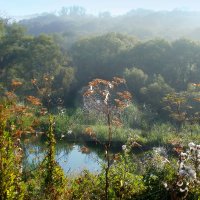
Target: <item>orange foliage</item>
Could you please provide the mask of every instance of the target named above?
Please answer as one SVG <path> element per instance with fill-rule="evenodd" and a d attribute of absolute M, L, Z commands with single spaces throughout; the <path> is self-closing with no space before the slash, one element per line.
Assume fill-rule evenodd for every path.
<path fill-rule="evenodd" d="M 88 148 L 84 146 L 82 147 L 80 148 L 82 149 L 80 149 L 82 153 L 89 154 L 87 153 L 91 153 L 90 152 L 89 148 Z"/>
<path fill-rule="evenodd" d="M 41 106 L 42 104 L 40 100 L 40 99 L 37 98 L 33 96 L 29 96 L 26 98 L 27 100 L 28 101 L 32 104 L 36 106 Z"/>
<path fill-rule="evenodd" d="M 92 128 L 91 127 L 87 127 L 85 130 L 85 134 L 91 136 L 92 137 L 96 137 L 96 135 Z"/>
<path fill-rule="evenodd" d="M 22 85 L 22 82 L 21 82 L 17 80 L 12 80 L 11 85 L 13 87 L 18 87 Z"/>

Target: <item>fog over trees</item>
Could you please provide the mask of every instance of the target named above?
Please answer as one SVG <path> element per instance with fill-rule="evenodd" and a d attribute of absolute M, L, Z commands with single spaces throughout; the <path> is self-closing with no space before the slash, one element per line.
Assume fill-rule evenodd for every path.
<path fill-rule="evenodd" d="M 17 78 L 26 83 L 32 79 L 41 80 L 44 74 L 48 73 L 54 76 L 53 88 L 55 89 L 55 96 L 62 95 L 66 104 L 72 105 L 78 97 L 79 91 L 90 81 L 95 78 L 110 79 L 115 76 L 124 77 L 127 81 L 127 85 L 139 102 L 148 104 L 159 110 L 163 107 L 162 103 L 162 99 L 167 93 L 187 91 L 191 84 L 198 81 L 200 77 L 200 45 L 198 41 L 199 34 L 198 33 L 199 28 L 198 21 L 200 17 L 200 12 L 189 12 L 177 10 L 171 11 L 161 11 L 157 12 L 143 9 L 133 10 L 124 15 L 113 17 L 108 13 L 101 13 L 97 16 L 86 14 L 85 8 L 79 7 L 64 7 L 56 14 L 46 14 L 30 19 L 23 20 L 18 23 L 9 23 L 5 19 L 1 18 L 1 44 L 2 48 L 0 53 L 1 79 L 5 83 Z M 30 88 L 29 84 L 25 84 L 23 90 L 25 94 Z"/>

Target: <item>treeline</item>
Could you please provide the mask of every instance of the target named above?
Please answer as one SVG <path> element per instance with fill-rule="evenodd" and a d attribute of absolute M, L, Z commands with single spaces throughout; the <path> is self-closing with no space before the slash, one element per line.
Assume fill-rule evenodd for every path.
<path fill-rule="evenodd" d="M 80 102 L 79 96 L 82 89 L 91 79 L 100 78 L 110 80 L 115 76 L 124 77 L 127 81 L 127 86 L 134 96 L 134 100 L 149 106 L 159 113 L 163 111 L 165 104 L 162 100 L 167 94 L 175 92 L 193 94 L 196 90 L 193 83 L 198 83 L 200 79 L 200 43 L 184 39 L 180 39 L 170 42 L 163 39 L 157 39 L 145 41 L 140 41 L 128 35 L 117 33 L 110 33 L 98 36 L 88 36 L 73 43 L 70 47 L 64 48 L 58 44 L 60 43 L 59 37 L 50 35 L 43 34 L 36 36 L 28 35 L 21 26 L 15 23 L 11 24 L 2 19 L 0 29 L 0 66 L 1 72 L 0 74 L 1 82 L 9 91 L 9 84 L 14 80 L 18 80 L 22 82 L 23 86 L 20 90 L 21 94 L 31 93 L 34 94 L 38 93 L 39 87 L 34 88 L 32 83 L 35 81 L 43 88 L 43 78 L 51 77 L 52 99 L 56 100 L 60 96 L 65 106 L 74 106 L 75 102 L 79 104 Z"/>
<path fill-rule="evenodd" d="M 200 18 L 200 12 L 175 10 L 171 11 L 157 11 L 147 10 L 143 9 L 131 10 L 126 14 L 117 16 L 113 16 L 108 12 L 99 13 L 99 15 L 95 16 L 87 13 L 85 9 L 76 5 L 75 7 L 64 7 L 59 11 L 55 13 L 49 13 L 39 14 L 30 19 L 21 20 L 20 23 L 25 26 L 30 34 L 37 35 L 41 33 L 48 33 L 46 34 L 58 33 L 65 37 L 66 41 L 71 45 L 71 41 L 75 41 L 80 37 L 88 35 L 94 35 L 105 34 L 111 32 L 117 32 L 134 36 L 142 40 L 148 40 L 154 38 L 163 38 L 169 40 L 173 40 L 184 37 L 196 40 L 200 40 L 200 28 L 199 24 Z"/>

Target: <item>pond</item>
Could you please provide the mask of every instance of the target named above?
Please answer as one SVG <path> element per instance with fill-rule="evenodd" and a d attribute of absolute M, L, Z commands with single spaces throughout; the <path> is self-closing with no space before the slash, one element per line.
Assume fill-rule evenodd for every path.
<path fill-rule="evenodd" d="M 103 152 L 95 148 L 89 148 L 84 145 L 72 143 L 68 143 L 63 141 L 58 141 L 56 144 L 56 160 L 63 169 L 66 174 L 68 173 L 72 173 L 72 174 L 81 172 L 82 170 L 86 169 L 92 172 L 100 172 L 102 164 L 103 164 Z M 44 156 L 45 156 L 46 148 L 45 142 L 38 141 L 25 146 L 26 164 L 35 166 L 36 165 L 43 160 Z"/>

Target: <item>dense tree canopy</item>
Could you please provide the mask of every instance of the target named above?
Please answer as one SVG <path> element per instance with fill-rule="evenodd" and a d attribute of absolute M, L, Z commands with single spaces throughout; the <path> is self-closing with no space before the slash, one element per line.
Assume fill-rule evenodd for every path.
<path fill-rule="evenodd" d="M 172 92 L 187 92 L 188 88 L 191 89 L 191 84 L 195 82 L 199 82 L 200 76 L 200 43 L 186 39 L 178 39 L 171 42 L 163 39 L 154 39 L 143 41 L 136 39 L 136 37 L 113 32 L 105 34 L 100 34 L 84 37 L 79 37 L 75 40 L 71 38 L 70 34 L 64 33 L 62 34 L 56 33 L 48 35 L 42 33 L 37 36 L 32 36 L 26 33 L 25 28 L 16 23 L 10 23 L 6 20 L 2 19 L 0 25 L 0 70 L 1 81 L 8 86 L 11 81 L 17 79 L 24 83 L 23 89 L 20 93 L 36 92 L 31 83 L 31 79 L 36 79 L 41 88 L 45 74 L 53 77 L 51 86 L 55 97 L 61 96 L 66 103 L 74 103 L 85 85 L 94 78 L 110 79 L 115 76 L 124 77 L 127 81 L 127 86 L 138 102 L 147 104 L 158 111 L 162 109 L 163 105 L 162 98 Z M 87 18 L 87 17 L 81 9 L 69 10 L 63 8 L 63 14 L 67 18 L 75 19 L 70 13 L 76 11 L 78 19 L 82 15 Z M 78 30 L 69 27 L 68 31 L 75 31 L 75 36 L 79 35 Z M 66 40 L 66 38 L 71 39 L 71 45 Z M 56 16 L 52 16 L 52 20 L 56 18 Z M 104 20 L 104 15 L 100 18 Z"/>
<path fill-rule="evenodd" d="M 52 86 L 53 88 L 57 89 L 57 92 L 63 89 L 65 93 L 67 93 L 70 85 L 74 80 L 74 71 L 72 67 L 70 67 L 70 63 L 66 52 L 62 52 L 60 47 L 56 44 L 51 36 L 42 35 L 35 37 L 27 35 L 22 27 L 17 24 L 4 24 L 1 30 L 2 36 L 0 42 L 0 66 L 1 72 L 0 76 L 2 81 L 7 88 L 12 81 L 13 80 L 20 80 L 23 84 L 23 88 L 21 91 L 21 93 L 31 92 L 30 91 L 34 92 L 31 82 L 32 79 L 38 80 L 36 81 L 41 84 L 45 75 L 50 75 L 54 77 L 54 82 Z"/>

